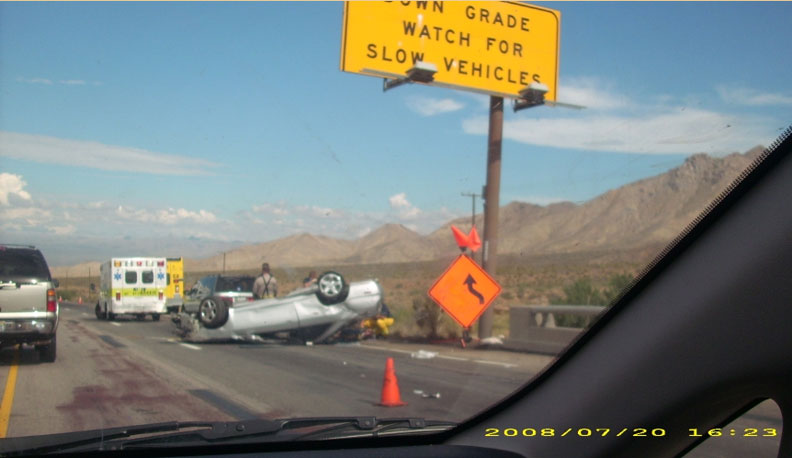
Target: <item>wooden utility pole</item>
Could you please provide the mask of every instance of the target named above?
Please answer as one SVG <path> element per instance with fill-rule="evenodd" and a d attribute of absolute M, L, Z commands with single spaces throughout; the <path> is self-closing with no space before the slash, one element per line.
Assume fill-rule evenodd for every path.
<path fill-rule="evenodd" d="M 497 259 L 497 242 L 499 207 L 499 196 L 501 173 L 501 163 L 503 120 L 503 109 L 504 101 L 502 97 L 490 96 L 490 103 L 486 183 L 483 195 L 484 201 L 484 219 L 483 258 L 482 266 L 487 273 L 494 278 L 496 273 Z M 479 319 L 479 339 L 491 337 L 494 313 L 490 306 Z"/>

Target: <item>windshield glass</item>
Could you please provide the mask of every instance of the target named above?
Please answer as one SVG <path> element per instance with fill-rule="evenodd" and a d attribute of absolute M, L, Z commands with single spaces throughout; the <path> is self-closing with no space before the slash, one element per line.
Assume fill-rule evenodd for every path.
<path fill-rule="evenodd" d="M 538 3 L 536 8 L 510 3 L 441 2 L 199 3 L 3 3 L 0 13 L 0 243 L 36 245 L 59 282 L 56 331 L 22 342 L 0 338 L 0 379 L 5 381 L 0 434 L 15 437 L 172 421 L 339 416 L 415 417 L 460 423 L 523 387 L 584 331 L 632 283 L 644 268 L 788 126 L 791 111 L 789 3 Z"/>

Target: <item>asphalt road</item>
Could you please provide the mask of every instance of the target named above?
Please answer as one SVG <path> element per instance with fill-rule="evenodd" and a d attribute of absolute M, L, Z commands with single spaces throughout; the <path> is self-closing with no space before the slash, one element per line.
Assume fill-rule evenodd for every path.
<path fill-rule="evenodd" d="M 121 317 L 112 322 L 96 320 L 90 305 L 61 304 L 61 320 L 58 331 L 58 358 L 54 364 L 39 363 L 37 352 L 31 348 L 1 350 L 0 355 L 0 387 L 5 386 L 15 358 L 19 358 L 16 383 L 11 394 L 13 404 L 7 422 L 7 437 L 13 437 L 167 421 L 247 419 L 256 417 L 277 418 L 304 416 L 343 416 L 414 417 L 458 421 L 470 417 L 519 388 L 551 359 L 546 357 L 425 346 L 393 345 L 383 342 L 356 344 L 320 345 L 249 344 L 233 343 L 194 344 L 180 341 L 172 332 L 173 326 L 166 315 L 158 322 Z M 386 358 L 393 357 L 400 396 L 407 405 L 399 407 L 380 407 Z"/>
<path fill-rule="evenodd" d="M 3 392 L 0 407 L 0 437 L 15 437 L 169 421 L 334 416 L 420 417 L 430 419 L 461 421 L 472 416 L 520 388 L 551 361 L 551 357 L 519 353 L 373 341 L 360 344 L 306 345 L 220 343 L 200 344 L 183 342 L 172 333 L 173 325 L 166 315 L 158 322 L 121 317 L 112 322 L 96 320 L 90 305 L 62 303 L 58 339 L 58 355 L 56 363 L 40 363 L 36 350 L 8 348 L 0 351 L 0 388 Z M 699 457 L 776 456 L 782 427 L 780 412 L 774 403 L 767 401 L 723 429 L 727 434 L 709 439 L 687 456 Z M 380 407 L 386 358 L 393 357 L 400 397 L 408 405 L 397 407 Z M 743 437 L 755 429 L 762 436 L 766 427 L 778 431 L 775 437 Z"/>

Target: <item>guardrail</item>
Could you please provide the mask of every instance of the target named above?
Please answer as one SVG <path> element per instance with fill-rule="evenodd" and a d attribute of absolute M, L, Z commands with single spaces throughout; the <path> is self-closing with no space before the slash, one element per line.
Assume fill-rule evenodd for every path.
<path fill-rule="evenodd" d="M 586 318 L 585 327 L 589 325 L 592 319 L 599 315 L 606 307 L 602 306 L 582 305 L 534 305 L 530 306 L 510 306 L 510 337 L 503 343 L 507 348 L 536 353 L 557 354 L 567 346 L 584 328 L 577 328 L 556 326 L 556 315 L 564 315 L 581 316 Z"/>

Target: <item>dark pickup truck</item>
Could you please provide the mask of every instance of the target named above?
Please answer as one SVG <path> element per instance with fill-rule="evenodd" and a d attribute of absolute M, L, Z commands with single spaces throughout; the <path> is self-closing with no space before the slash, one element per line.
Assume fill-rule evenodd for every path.
<path fill-rule="evenodd" d="M 57 280 L 52 280 L 48 266 L 41 252 L 33 246 L 27 246 L 0 244 L 0 348 L 20 344 L 34 345 L 39 352 L 41 361 L 54 362 L 56 358 L 56 332 L 58 324 L 59 310 L 55 289 L 58 285 Z"/>

